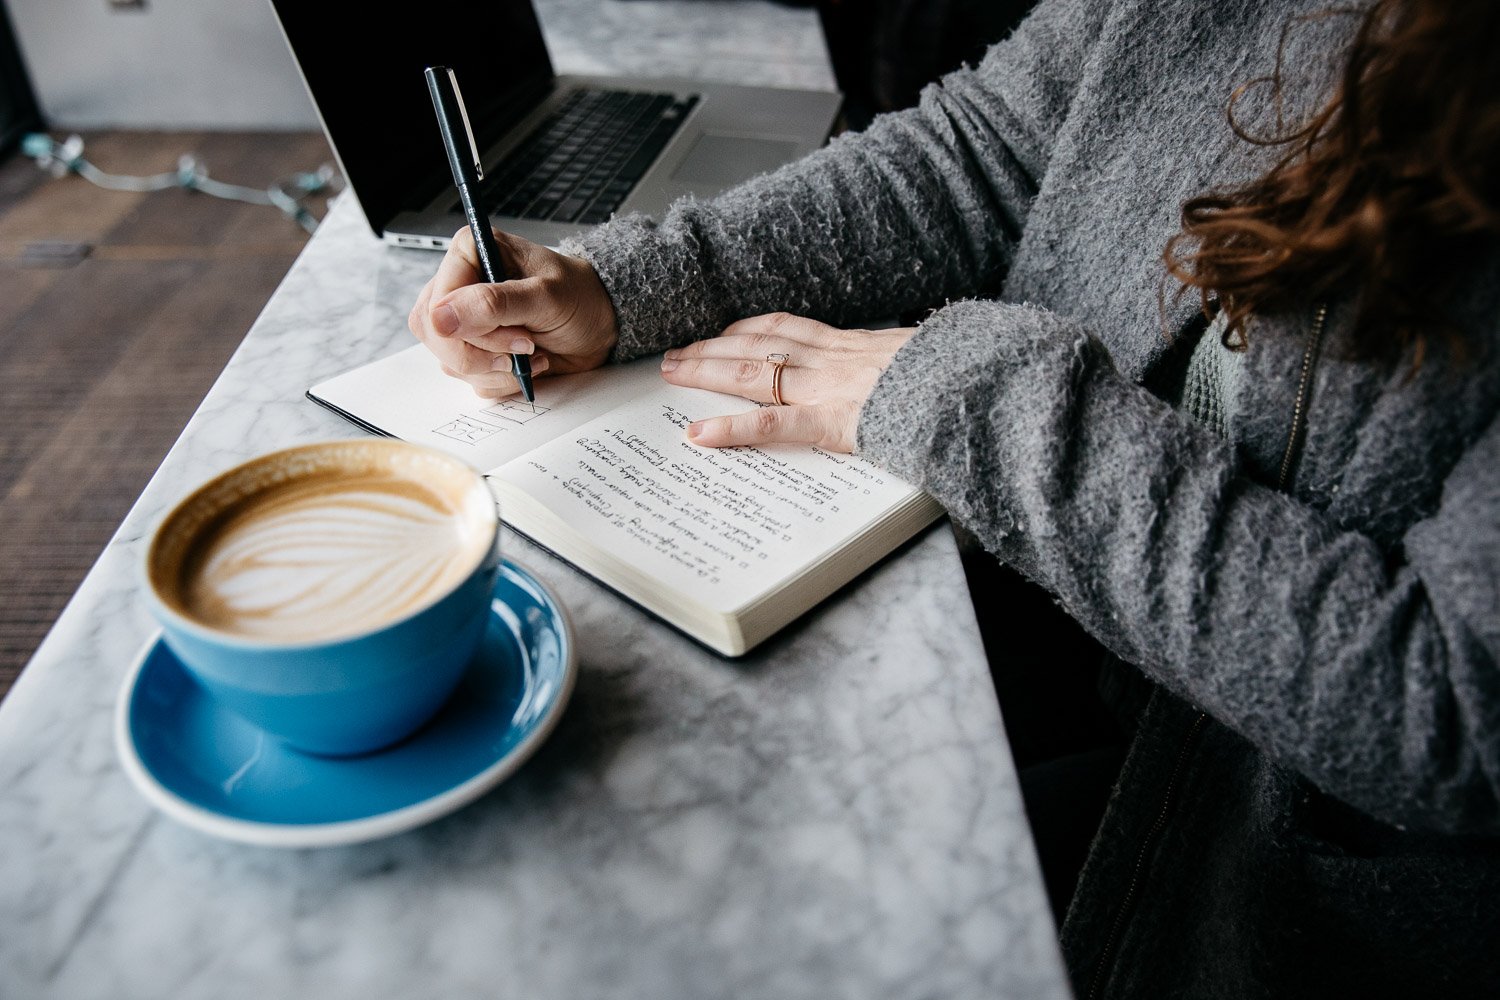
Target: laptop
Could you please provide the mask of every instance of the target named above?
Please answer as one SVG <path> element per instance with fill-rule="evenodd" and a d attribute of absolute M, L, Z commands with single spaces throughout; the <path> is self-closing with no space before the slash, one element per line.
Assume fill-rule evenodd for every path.
<path fill-rule="evenodd" d="M 272 0 L 273 7 L 343 173 L 375 234 L 397 246 L 443 249 L 464 222 L 422 72 L 431 64 L 454 68 L 483 162 L 485 197 L 494 225 L 548 246 L 615 213 L 659 213 L 684 194 L 705 197 L 813 151 L 826 141 L 840 106 L 839 94 L 654 78 L 555 75 L 531 0 L 435 0 L 414 4 Z"/>

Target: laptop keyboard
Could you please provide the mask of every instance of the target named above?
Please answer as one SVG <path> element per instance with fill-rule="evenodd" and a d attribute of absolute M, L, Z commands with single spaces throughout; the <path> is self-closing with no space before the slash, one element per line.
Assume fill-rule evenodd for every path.
<path fill-rule="evenodd" d="M 697 101 L 695 96 L 679 102 L 673 95 L 591 89 L 574 91 L 508 155 L 488 171 L 480 189 L 485 202 L 496 214 L 517 218 L 591 224 L 607 220 L 649 168 Z"/>

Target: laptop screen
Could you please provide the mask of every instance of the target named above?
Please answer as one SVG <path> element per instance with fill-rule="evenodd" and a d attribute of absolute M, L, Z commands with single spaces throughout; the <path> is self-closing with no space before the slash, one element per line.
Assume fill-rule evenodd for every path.
<path fill-rule="evenodd" d="M 552 81 L 552 68 L 531 0 L 427 0 L 419 3 L 319 0 L 271 0 L 348 181 L 374 228 L 381 230 L 399 211 L 422 208 L 451 178 L 423 72 L 431 64 L 454 68 L 481 149 L 532 108 Z"/>

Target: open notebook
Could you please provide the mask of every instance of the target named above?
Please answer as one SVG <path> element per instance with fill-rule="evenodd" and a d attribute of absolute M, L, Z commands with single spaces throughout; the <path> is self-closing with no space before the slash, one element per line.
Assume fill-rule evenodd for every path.
<path fill-rule="evenodd" d="M 927 494 L 864 460 L 802 445 L 712 450 L 690 445 L 683 430 L 692 420 L 751 409 L 758 405 L 741 398 L 669 385 L 652 359 L 571 376 L 538 379 L 536 411 L 521 399 L 481 400 L 465 384 L 444 375 L 426 349 L 418 345 L 312 387 L 308 396 L 369 430 L 438 449 L 464 459 L 489 477 L 506 523 L 615 591 L 711 648 L 731 657 L 741 655 L 804 613 L 940 516 L 942 510 Z"/>

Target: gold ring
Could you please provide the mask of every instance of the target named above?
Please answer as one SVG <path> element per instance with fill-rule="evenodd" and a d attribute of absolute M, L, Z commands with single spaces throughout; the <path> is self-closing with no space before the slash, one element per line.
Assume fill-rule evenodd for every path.
<path fill-rule="evenodd" d="M 771 398 L 774 404 L 779 406 L 785 405 L 781 395 L 781 386 L 782 370 L 789 362 L 789 355 L 782 353 L 773 353 L 766 356 L 766 362 L 772 366 Z"/>

